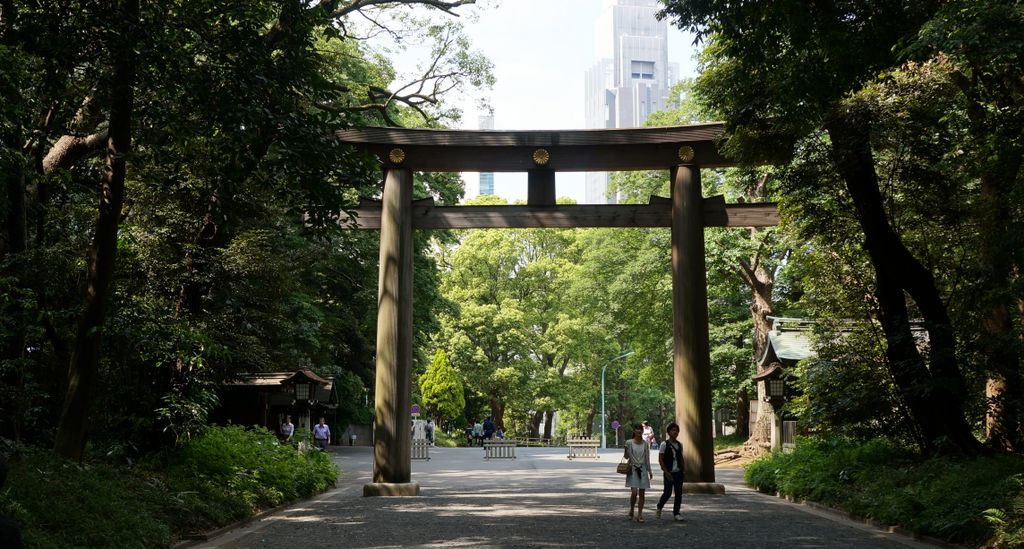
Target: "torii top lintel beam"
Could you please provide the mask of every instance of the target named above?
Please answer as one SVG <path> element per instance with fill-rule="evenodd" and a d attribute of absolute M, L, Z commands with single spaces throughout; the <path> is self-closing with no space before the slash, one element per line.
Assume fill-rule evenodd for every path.
<path fill-rule="evenodd" d="M 440 172 L 480 171 L 485 172 L 524 172 L 539 168 L 561 171 L 622 171 L 664 169 L 681 164 L 691 164 L 703 167 L 727 167 L 735 164 L 718 153 L 716 143 L 723 134 L 723 123 L 683 126 L 619 129 L 502 131 L 484 130 L 449 130 L 369 127 L 337 130 L 339 140 L 370 152 L 379 158 L 385 168 L 407 168 L 415 171 Z"/>

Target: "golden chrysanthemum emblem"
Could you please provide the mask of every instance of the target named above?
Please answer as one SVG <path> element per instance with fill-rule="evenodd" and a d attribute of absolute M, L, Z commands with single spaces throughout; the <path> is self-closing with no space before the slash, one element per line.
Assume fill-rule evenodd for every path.
<path fill-rule="evenodd" d="M 395 148 L 389 151 L 388 157 L 391 162 L 395 164 L 401 164 L 405 159 L 405 152 L 399 148 Z"/>
<path fill-rule="evenodd" d="M 688 163 L 692 161 L 695 157 L 695 153 L 694 148 L 688 145 L 684 145 L 679 148 L 678 155 L 679 160 L 684 163 Z"/>
<path fill-rule="evenodd" d="M 532 159 L 535 164 L 539 166 L 543 166 L 547 164 L 550 160 L 550 156 L 548 151 L 542 148 L 541 148 L 534 151 L 532 155 Z"/>

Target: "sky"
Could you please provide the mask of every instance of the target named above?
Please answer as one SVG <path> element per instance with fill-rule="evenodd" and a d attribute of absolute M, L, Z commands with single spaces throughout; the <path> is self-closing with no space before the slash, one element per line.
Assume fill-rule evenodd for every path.
<path fill-rule="evenodd" d="M 584 129 L 584 72 L 596 62 L 596 23 L 605 0 L 480 0 L 477 7 L 460 8 L 461 18 L 473 47 L 491 60 L 497 82 L 487 95 L 494 112 L 494 130 L 511 130 Z M 693 57 L 692 38 L 669 24 L 669 62 L 679 63 L 681 77 L 695 77 L 697 67 Z M 495 193 L 511 201 L 526 199 L 526 174 L 495 173 Z M 556 177 L 556 195 L 573 197 L 577 202 L 584 202 L 583 173 L 558 173 Z M 462 129 L 477 129 L 480 112 L 470 97 L 456 103 L 463 109 Z M 466 198 L 478 195 L 478 174 L 462 174 L 466 184 Z"/>

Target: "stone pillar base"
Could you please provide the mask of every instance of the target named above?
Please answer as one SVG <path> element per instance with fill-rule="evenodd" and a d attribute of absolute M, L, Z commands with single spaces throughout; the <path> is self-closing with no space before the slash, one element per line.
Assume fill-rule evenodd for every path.
<path fill-rule="evenodd" d="M 723 484 L 711 482 L 683 482 L 683 494 L 703 494 L 722 495 L 726 492 Z"/>
<path fill-rule="evenodd" d="M 363 485 L 363 497 L 386 496 L 416 496 L 420 495 L 420 487 L 418 483 L 371 483 Z"/>

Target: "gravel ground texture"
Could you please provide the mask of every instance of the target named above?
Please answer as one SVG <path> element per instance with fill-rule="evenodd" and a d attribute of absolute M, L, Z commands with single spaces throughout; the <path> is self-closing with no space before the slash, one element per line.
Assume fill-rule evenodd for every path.
<path fill-rule="evenodd" d="M 622 476 L 614 472 L 621 450 L 603 449 L 599 459 L 566 459 L 566 448 L 517 448 L 517 459 L 484 460 L 482 448 L 431 448 L 431 460 L 412 462 L 412 481 L 420 485 L 421 495 L 413 497 L 362 497 L 362 486 L 371 481 L 372 449 L 367 447 L 332 447 L 330 451 L 341 473 L 337 488 L 191 546 L 197 547 L 252 548 L 328 547 L 337 548 L 607 548 L 629 549 L 673 547 L 758 548 L 856 548 L 937 547 L 929 543 L 882 530 L 815 507 L 791 503 L 744 487 L 740 468 L 718 468 L 716 481 L 725 485 L 726 495 L 684 495 L 681 522 L 671 520 L 671 498 L 661 519 L 655 518 L 654 508 L 662 487 L 657 477 L 647 493 L 643 524 L 627 520 L 629 493 Z"/>

